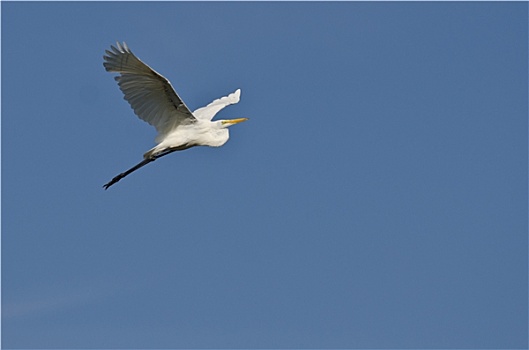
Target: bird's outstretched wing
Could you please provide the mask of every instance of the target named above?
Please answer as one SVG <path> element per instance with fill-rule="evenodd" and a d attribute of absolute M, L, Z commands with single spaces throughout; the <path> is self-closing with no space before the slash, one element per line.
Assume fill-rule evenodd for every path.
<path fill-rule="evenodd" d="M 220 110 L 229 105 L 238 103 L 240 99 L 240 93 L 242 92 L 238 88 L 234 93 L 228 94 L 230 95 L 215 100 L 206 106 L 198 109 L 193 112 L 193 114 L 197 119 L 210 120 L 217 114 Z"/>
<path fill-rule="evenodd" d="M 135 113 L 138 117 L 155 127 L 160 135 L 166 134 L 181 124 L 191 123 L 196 121 L 195 117 L 175 91 L 167 79 L 152 69 L 136 57 L 127 46 L 124 41 L 122 45 L 118 42 L 117 47 L 111 46 L 112 51 L 106 50 L 106 54 L 104 57 L 104 66 L 107 71 L 121 73 L 115 79 L 124 94 L 124 98 L 129 102 Z"/>

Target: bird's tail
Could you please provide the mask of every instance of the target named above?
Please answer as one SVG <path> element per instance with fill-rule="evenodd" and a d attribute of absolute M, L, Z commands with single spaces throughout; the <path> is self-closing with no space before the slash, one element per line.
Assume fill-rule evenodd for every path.
<path fill-rule="evenodd" d="M 156 151 L 156 147 L 153 148 L 145 153 L 144 153 L 143 157 L 145 160 L 148 159 L 153 158 L 153 156 Z"/>

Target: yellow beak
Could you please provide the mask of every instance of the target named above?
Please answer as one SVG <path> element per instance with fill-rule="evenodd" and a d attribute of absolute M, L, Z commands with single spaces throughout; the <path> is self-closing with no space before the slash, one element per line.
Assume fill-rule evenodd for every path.
<path fill-rule="evenodd" d="M 224 120 L 223 119 L 222 124 L 235 124 L 243 122 L 248 120 L 248 118 L 239 118 L 237 119 L 228 120 Z"/>

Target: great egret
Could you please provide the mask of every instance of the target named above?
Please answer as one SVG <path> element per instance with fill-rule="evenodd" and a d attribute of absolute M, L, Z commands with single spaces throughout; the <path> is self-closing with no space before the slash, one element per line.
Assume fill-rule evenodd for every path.
<path fill-rule="evenodd" d="M 108 72 L 116 72 L 120 74 L 115 79 L 124 95 L 124 99 L 128 101 L 137 116 L 156 128 L 158 134 L 155 140 L 158 144 L 143 155 L 144 160 L 128 170 L 116 176 L 109 182 L 102 187 L 106 189 L 126 176 L 153 161 L 161 157 L 176 151 L 184 150 L 194 146 L 204 146 L 219 147 L 226 143 L 230 137 L 227 127 L 248 120 L 244 118 L 212 121 L 213 117 L 222 109 L 228 105 L 238 103 L 240 98 L 240 89 L 224 97 L 215 100 L 206 106 L 198 109 L 192 113 L 175 91 L 167 79 L 152 69 L 135 56 L 125 43 L 121 44 L 117 42 L 117 47 L 111 46 L 112 51 L 106 50 L 104 66 Z"/>

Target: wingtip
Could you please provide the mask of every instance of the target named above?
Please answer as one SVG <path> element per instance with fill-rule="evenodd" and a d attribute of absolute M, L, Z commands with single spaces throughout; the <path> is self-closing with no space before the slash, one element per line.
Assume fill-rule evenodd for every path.
<path fill-rule="evenodd" d="M 241 90 L 242 89 L 238 89 L 232 94 L 236 102 L 238 102 L 240 100 Z"/>
<path fill-rule="evenodd" d="M 119 41 L 116 41 L 116 45 L 111 45 L 111 48 L 113 52 L 114 53 L 107 51 L 107 53 L 112 54 L 126 53 L 130 53 L 130 50 L 128 46 L 124 40 L 121 44 Z"/>

